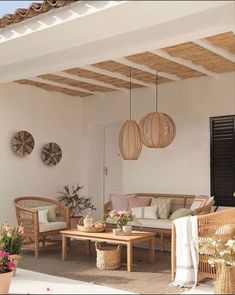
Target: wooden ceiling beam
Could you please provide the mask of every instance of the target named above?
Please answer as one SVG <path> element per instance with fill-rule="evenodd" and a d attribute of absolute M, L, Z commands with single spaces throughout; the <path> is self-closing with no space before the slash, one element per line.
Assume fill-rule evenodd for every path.
<path fill-rule="evenodd" d="M 50 85 L 64 88 L 81 92 L 84 92 L 82 93 L 89 95 L 98 94 L 101 92 L 97 92 L 93 91 L 95 92 L 91 91 L 93 92 L 83 89 L 85 88 L 75 87 L 62 83 L 55 82 L 47 79 L 35 77 L 36 78 L 30 78 L 31 81 L 33 81 Z"/>
<path fill-rule="evenodd" d="M 192 42 L 216 54 L 230 61 L 235 63 L 235 55 L 226 50 L 221 48 L 214 45 L 210 42 L 206 40 L 202 39 L 200 40 L 196 40 Z"/>
<path fill-rule="evenodd" d="M 150 52 L 161 57 L 169 60 L 186 67 L 192 69 L 196 71 L 204 74 L 211 77 L 216 78 L 218 77 L 218 74 L 209 70 L 202 66 L 198 65 L 195 64 L 190 61 L 187 60 L 179 57 L 174 57 L 170 55 L 162 49 L 156 49 L 158 50 L 148 51 Z"/>
<path fill-rule="evenodd" d="M 102 69 L 99 68 L 93 65 L 88 65 L 90 66 L 81 67 L 81 68 L 98 73 L 102 75 L 104 75 L 121 80 L 129 82 L 130 80 L 130 78 L 126 76 L 119 73 L 114 72 Z M 133 84 L 134 83 L 135 83 L 142 86 L 149 87 L 150 87 L 151 84 L 154 84 L 152 83 L 146 83 L 140 80 L 138 80 L 132 77 L 131 79 Z"/>
<path fill-rule="evenodd" d="M 114 85 L 107 83 L 103 82 L 93 79 L 81 77 L 77 75 L 73 74 L 70 74 L 63 71 L 64 72 L 56 72 L 55 74 L 71 79 L 72 79 L 83 82 L 88 83 L 90 83 L 98 86 L 107 87 L 114 90 L 119 91 L 127 91 L 127 89 L 126 88 L 116 87 Z"/>
<path fill-rule="evenodd" d="M 147 66 L 135 63 L 135 62 L 130 61 L 126 58 L 121 58 L 113 60 L 124 65 L 140 70 L 151 74 L 156 75 L 156 71 L 152 69 Z M 157 71 L 158 76 L 160 76 L 168 79 L 173 81 L 177 81 L 181 80 L 178 76 L 168 73 L 159 71 L 158 73 Z"/>

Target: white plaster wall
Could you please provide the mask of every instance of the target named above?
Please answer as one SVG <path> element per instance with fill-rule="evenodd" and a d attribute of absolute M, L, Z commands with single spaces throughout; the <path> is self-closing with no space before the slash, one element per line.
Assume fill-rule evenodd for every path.
<path fill-rule="evenodd" d="M 215 116 L 235 114 L 235 73 L 223 74 L 218 80 L 207 77 L 187 80 L 165 84 L 159 87 L 159 111 L 168 113 L 174 119 L 177 129 L 177 135 L 174 142 L 168 147 L 164 149 L 154 149 L 144 148 L 138 161 L 123 161 L 123 193 L 138 192 L 158 192 L 181 193 L 210 194 L 210 146 L 209 117 Z M 82 136 L 83 140 L 82 155 L 82 181 L 88 188 L 88 193 L 94 198 L 97 205 L 102 209 L 102 188 L 100 184 L 102 180 L 100 176 L 101 171 L 100 166 L 102 161 L 96 159 L 102 156 L 100 149 L 103 139 L 94 139 L 96 126 L 127 120 L 129 113 L 129 97 L 128 93 L 113 92 L 105 95 L 94 96 L 82 99 L 83 111 Z M 133 117 L 138 121 L 145 114 L 154 110 L 154 96 L 155 90 L 143 88 L 133 91 Z"/>
<path fill-rule="evenodd" d="M 0 85 L 0 188 L 0 222 L 5 221 L 13 222 L 15 219 L 15 214 L 12 201 L 15 197 L 23 195 L 29 195 L 44 196 L 53 198 L 57 198 L 57 192 L 62 189 L 65 184 L 75 184 L 79 181 L 80 169 L 80 145 L 81 141 L 80 134 L 81 108 L 81 103 L 80 99 L 54 92 L 54 93 L 47 92 L 35 87 L 19 85 L 14 83 Z M 14 133 L 21 130 L 27 130 L 34 136 L 35 142 L 35 147 L 31 155 L 21 158 L 14 154 L 10 145 L 12 137 Z M 41 159 L 41 150 L 43 145 L 52 141 L 57 143 L 62 147 L 63 156 L 61 161 L 57 166 L 49 167 L 44 164 Z"/>
<path fill-rule="evenodd" d="M 10 222 L 16 220 L 12 201 L 16 196 L 25 195 L 31 195 L 55 197 L 64 184 L 80 184 L 84 186 L 83 193 L 91 196 L 97 209 L 95 216 L 101 218 L 103 194 L 102 188 L 103 124 L 111 124 L 121 122 L 127 119 L 129 115 L 129 92 L 116 92 L 93 96 L 80 99 L 58 93 L 52 93 L 32 87 L 11 83 L 0 85 L 0 222 L 6 220 Z M 177 135 L 175 141 L 168 147 L 161 150 L 144 148 L 138 161 L 123 161 L 123 193 L 136 192 L 164 192 L 210 194 L 209 155 L 209 117 L 214 116 L 235 114 L 235 74 L 226 74 L 217 79 L 205 78 L 191 79 L 175 83 L 169 83 L 159 87 L 159 111 L 168 113 L 175 121 L 177 128 Z M 19 130 L 28 130 L 35 138 L 35 148 L 32 154 L 22 159 L 17 156 L 12 152 L 10 144 L 12 136 Z M 144 89 L 133 90 L 133 117 L 138 121 L 145 114 L 154 110 L 154 89 Z M 55 141 L 61 146 L 63 153 L 62 161 L 55 167 L 46 167 L 41 160 L 41 149 L 44 144 L 51 141 Z"/>

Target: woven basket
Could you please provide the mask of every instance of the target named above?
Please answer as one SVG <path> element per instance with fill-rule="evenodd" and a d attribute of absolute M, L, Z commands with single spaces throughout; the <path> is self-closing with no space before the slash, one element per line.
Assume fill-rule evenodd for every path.
<path fill-rule="evenodd" d="M 105 270 L 110 270 L 119 269 L 121 266 L 121 246 L 119 245 L 117 246 L 113 246 L 105 244 L 96 243 L 97 260 L 96 265 L 98 269 Z"/>
<path fill-rule="evenodd" d="M 214 293 L 217 294 L 235 294 L 235 267 L 233 266 L 229 266 L 221 265 L 223 266 L 219 267 L 217 277 L 214 288 Z"/>

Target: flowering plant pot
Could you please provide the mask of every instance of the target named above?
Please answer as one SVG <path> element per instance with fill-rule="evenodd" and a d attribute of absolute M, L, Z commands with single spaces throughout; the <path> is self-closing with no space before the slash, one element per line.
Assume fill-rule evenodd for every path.
<path fill-rule="evenodd" d="M 9 257 L 12 263 L 13 262 L 15 265 L 15 267 L 13 271 L 13 278 L 15 276 L 17 267 L 18 267 L 19 262 L 21 258 L 21 256 L 16 254 L 12 254 L 14 255 L 9 255 Z"/>
<path fill-rule="evenodd" d="M 5 252 L 9 254 L 9 259 L 15 266 L 15 268 L 17 267 L 20 259 L 20 255 L 22 251 L 22 247 L 24 230 L 22 226 L 9 225 L 8 223 L 3 223 L 0 227 L 0 250 Z M 13 270 L 13 276 L 15 275 L 16 269 Z"/>
<path fill-rule="evenodd" d="M 4 294 L 8 293 L 10 287 L 11 279 L 13 275 L 13 270 L 15 269 L 15 265 L 14 262 L 12 262 L 9 256 L 9 253 L 4 251 L 0 251 L 0 294 Z"/>
<path fill-rule="evenodd" d="M 8 294 L 11 282 L 12 277 L 13 275 L 13 271 L 8 271 L 10 272 L 0 273 L 0 294 Z"/>
<path fill-rule="evenodd" d="M 110 218 L 115 222 L 116 222 L 117 226 L 120 230 L 121 231 L 123 231 L 123 226 L 126 226 L 128 222 L 134 221 L 135 220 L 135 216 L 130 212 L 126 211 L 122 211 L 112 210 L 109 214 Z"/>

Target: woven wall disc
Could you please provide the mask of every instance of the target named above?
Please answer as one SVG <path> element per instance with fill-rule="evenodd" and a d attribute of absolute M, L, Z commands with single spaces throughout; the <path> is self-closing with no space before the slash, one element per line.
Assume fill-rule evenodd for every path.
<path fill-rule="evenodd" d="M 19 156 L 23 157 L 29 155 L 33 151 L 35 143 L 34 140 L 33 136 L 28 132 L 26 131 L 18 131 L 14 136 L 12 140 L 12 147 L 15 153 Z"/>
<path fill-rule="evenodd" d="M 171 118 L 171 117 L 164 113 L 157 112 L 153 112 L 148 114 L 140 120 L 139 126 L 140 132 L 144 145 L 150 148 L 162 148 L 166 147 L 171 144 L 175 137 L 176 133 L 176 127 L 174 122 Z"/>
<path fill-rule="evenodd" d="M 45 164 L 49 166 L 53 166 L 58 164 L 60 161 L 62 157 L 62 151 L 59 145 L 55 143 L 52 142 L 45 145 L 42 150 L 42 159 Z"/>

